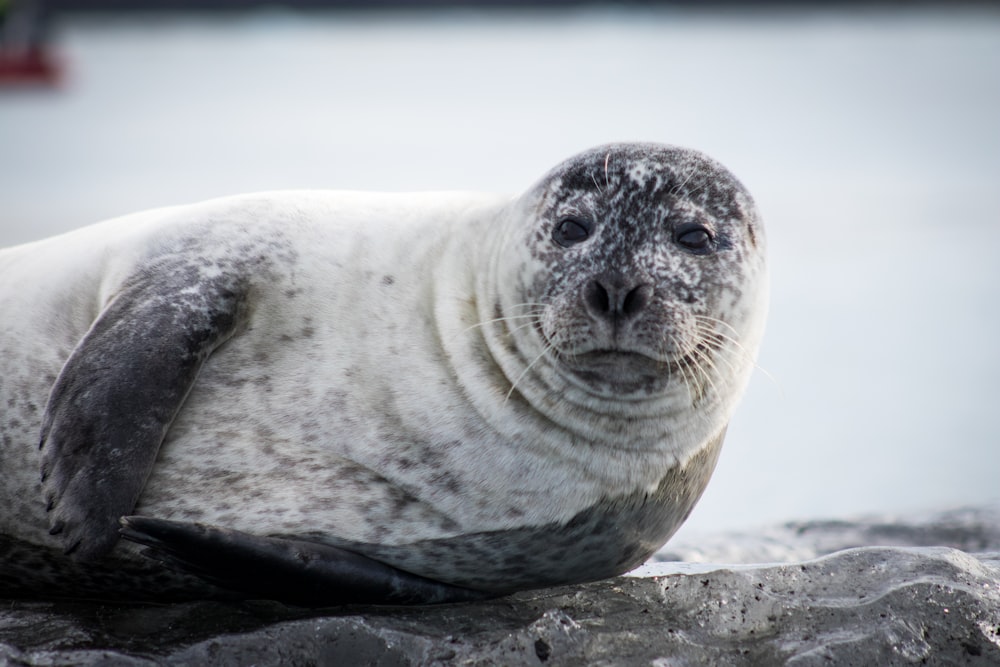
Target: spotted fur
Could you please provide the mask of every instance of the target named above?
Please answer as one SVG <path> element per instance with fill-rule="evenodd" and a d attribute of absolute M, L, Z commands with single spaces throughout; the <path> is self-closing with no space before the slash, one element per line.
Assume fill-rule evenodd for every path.
<path fill-rule="evenodd" d="M 117 596 L 150 585 L 196 597 L 223 593 L 167 571 L 115 536 L 118 516 L 132 513 L 172 520 L 183 539 L 230 535 L 229 548 L 253 551 L 267 535 L 341 547 L 423 578 L 476 590 L 504 591 L 612 576 L 642 561 L 680 525 L 707 483 L 733 409 L 752 369 L 767 300 L 763 229 L 748 193 L 723 167 L 694 151 L 658 145 L 624 144 L 597 148 L 563 163 L 519 199 L 461 194 L 388 195 L 326 192 L 266 193 L 138 214 L 42 242 L 0 251 L 0 285 L 0 310 L 9 316 L 0 321 L 0 534 L 10 557 L 0 564 L 0 595 L 57 589 L 73 578 L 88 595 L 105 585 L 108 568 L 129 572 L 114 588 Z M 586 225 L 587 239 L 565 244 L 554 229 L 568 217 Z M 677 239 L 691 226 L 710 232 L 710 248 L 693 252 Z M 227 531 L 183 530 L 186 521 L 218 526 Z M 160 544 L 136 528 L 129 539 Z"/>

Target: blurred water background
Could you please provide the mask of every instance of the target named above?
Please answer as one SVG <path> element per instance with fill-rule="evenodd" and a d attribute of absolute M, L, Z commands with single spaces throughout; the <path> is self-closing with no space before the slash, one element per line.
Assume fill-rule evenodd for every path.
<path fill-rule="evenodd" d="M 921 511 L 1000 501 L 1000 426 L 997 419 L 1000 353 L 1000 10 L 988 5 L 803 6 L 786 3 L 761 10 L 742 5 L 590 5 L 508 10 L 455 8 L 304 12 L 273 7 L 215 13 L 57 13 L 53 43 L 63 63 L 64 79 L 56 89 L 0 89 L 0 246 L 26 242 L 130 211 L 252 190 L 313 187 L 389 190 L 462 189 L 519 192 L 563 158 L 592 145 L 615 140 L 659 141 L 700 148 L 728 165 L 754 193 L 767 221 L 772 265 L 772 311 L 758 371 L 733 423 L 716 475 L 682 533 L 746 528 L 787 519 Z"/>

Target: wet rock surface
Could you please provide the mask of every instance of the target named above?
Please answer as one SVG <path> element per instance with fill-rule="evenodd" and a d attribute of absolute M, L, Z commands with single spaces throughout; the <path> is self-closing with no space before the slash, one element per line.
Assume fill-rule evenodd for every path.
<path fill-rule="evenodd" d="M 209 602 L 159 606 L 119 605 L 93 602 L 5 601 L 0 612 L 0 664 L 27 665 L 279 664 L 470 665 L 510 664 L 517 665 L 634 664 L 644 665 L 745 664 L 1000 664 L 1000 533 L 994 512 L 976 511 L 917 522 L 810 522 L 803 533 L 794 526 L 776 528 L 764 542 L 772 548 L 783 530 L 798 536 L 786 545 L 790 554 L 805 549 L 806 535 L 822 557 L 793 562 L 751 565 L 662 562 L 649 564 L 631 576 L 591 584 L 523 593 L 490 602 L 422 608 L 353 608 L 302 610 L 267 602 L 232 604 Z M 948 546 L 875 546 L 837 550 L 838 537 L 849 546 L 863 535 L 876 542 L 896 536 L 902 544 L 948 542 L 946 533 L 961 545 L 967 535 L 976 554 Z"/>

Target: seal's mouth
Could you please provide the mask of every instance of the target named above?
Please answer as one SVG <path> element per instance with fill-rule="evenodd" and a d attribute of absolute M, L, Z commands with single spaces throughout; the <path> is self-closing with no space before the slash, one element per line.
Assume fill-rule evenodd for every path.
<path fill-rule="evenodd" d="M 606 364 L 610 363 L 643 364 L 651 364 L 663 366 L 673 362 L 674 358 L 670 356 L 660 356 L 644 349 L 620 347 L 611 348 L 594 348 L 579 352 L 573 352 L 565 356 L 580 365 Z"/>
<path fill-rule="evenodd" d="M 571 355 L 573 359 L 585 365 L 596 363 L 630 363 L 642 361 L 656 363 L 663 363 L 662 361 L 648 354 L 635 350 L 611 348 L 599 348 L 576 354 Z"/>
<path fill-rule="evenodd" d="M 587 386 L 612 390 L 617 393 L 628 394 L 638 391 L 649 391 L 664 384 L 674 373 L 670 362 L 654 358 L 642 352 L 618 349 L 596 349 L 585 352 L 562 357 L 564 367 L 581 382 Z"/>
<path fill-rule="evenodd" d="M 600 348 L 563 356 L 565 365 L 577 374 L 594 378 L 601 377 L 606 378 L 627 379 L 676 376 L 684 370 L 698 363 L 699 356 L 703 356 L 706 349 L 704 343 L 700 343 L 684 354 L 658 357 L 644 351 L 618 348 Z"/>
<path fill-rule="evenodd" d="M 669 360 L 656 358 L 644 352 L 624 349 L 595 349 L 586 352 L 570 355 L 565 360 L 566 364 L 576 372 L 622 378 L 626 377 L 660 375 L 673 363 Z"/>
<path fill-rule="evenodd" d="M 559 336 L 563 339 L 556 343 L 548 336 L 544 326 L 538 322 L 537 330 L 548 346 L 556 363 L 572 376 L 589 386 L 611 388 L 621 393 L 660 391 L 673 384 L 687 381 L 711 357 L 707 340 L 686 340 L 680 335 L 656 336 L 656 340 L 648 340 L 648 336 L 626 335 L 609 340 L 609 336 L 592 335 L 586 336 Z"/>

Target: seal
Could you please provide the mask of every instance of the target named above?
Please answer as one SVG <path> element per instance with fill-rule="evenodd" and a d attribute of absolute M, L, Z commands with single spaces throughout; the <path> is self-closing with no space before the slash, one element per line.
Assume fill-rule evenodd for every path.
<path fill-rule="evenodd" d="M 314 191 L 252 194 L 135 214 L 0 252 L 0 470 L 0 595 L 83 595 L 108 598 L 268 597 L 299 604 L 444 602 L 605 578 L 623 573 L 650 557 L 686 518 L 710 478 L 731 416 L 751 374 L 765 319 L 767 277 L 762 223 L 749 193 L 725 168 L 697 151 L 655 144 L 614 144 L 591 149 L 559 165 L 519 198 L 461 193 L 386 194 Z"/>

